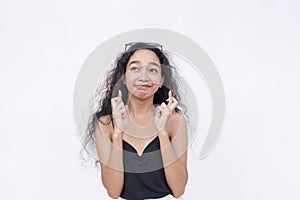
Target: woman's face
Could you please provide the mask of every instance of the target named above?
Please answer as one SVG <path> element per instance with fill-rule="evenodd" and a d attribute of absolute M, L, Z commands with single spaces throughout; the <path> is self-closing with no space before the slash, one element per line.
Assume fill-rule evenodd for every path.
<path fill-rule="evenodd" d="M 161 70 L 161 67 L 159 59 L 153 51 L 146 49 L 139 49 L 141 50 L 136 50 L 134 54 L 130 58 L 126 66 L 125 83 L 127 87 L 129 93 L 137 98 L 141 99 L 145 99 L 153 96 L 158 89 L 162 85 L 163 81 Z"/>

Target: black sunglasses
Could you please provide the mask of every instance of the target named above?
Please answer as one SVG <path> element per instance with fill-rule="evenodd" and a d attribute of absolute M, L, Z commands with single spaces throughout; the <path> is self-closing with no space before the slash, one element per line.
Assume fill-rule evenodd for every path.
<path fill-rule="evenodd" d="M 133 42 L 125 44 L 125 52 L 126 52 L 132 47 L 133 49 L 131 50 L 134 50 L 142 48 L 149 48 L 154 49 L 152 48 L 157 48 L 161 51 L 163 51 L 162 45 L 161 45 L 157 43 L 152 43 L 136 42 Z"/>

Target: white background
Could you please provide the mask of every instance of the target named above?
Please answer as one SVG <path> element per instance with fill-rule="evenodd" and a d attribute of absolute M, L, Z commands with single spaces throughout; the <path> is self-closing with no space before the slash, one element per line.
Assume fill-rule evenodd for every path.
<path fill-rule="evenodd" d="M 209 200 L 267 200 L 300 199 L 299 187 L 300 183 L 300 163 L 298 155 L 300 151 L 300 135 L 299 121 L 300 105 L 299 54 L 300 50 L 299 1 L 281 0 L 176 1 L 176 0 L 88 1 L 32 1 L 11 0 L 0 2 L 0 85 L 1 89 L 0 112 L 0 200 L 51 200 L 108 199 L 98 175 L 90 168 L 81 168 L 78 156 L 80 145 L 73 120 L 72 101 L 74 84 L 81 65 L 91 52 L 104 41 L 122 32 L 147 27 L 169 29 L 183 34 L 195 41 L 206 51 L 216 65 L 224 84 L 227 103 L 226 121 L 221 139 L 210 156 L 203 160 L 197 160 L 196 153 L 190 153 L 189 166 L 189 181 L 184 198 L 190 200 L 204 199 Z"/>

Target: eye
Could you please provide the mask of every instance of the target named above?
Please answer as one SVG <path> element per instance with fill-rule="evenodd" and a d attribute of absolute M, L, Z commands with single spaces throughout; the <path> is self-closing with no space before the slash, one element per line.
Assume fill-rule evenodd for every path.
<path fill-rule="evenodd" d="M 133 71 L 137 71 L 135 72 L 139 71 L 139 68 L 137 67 L 133 67 L 129 70 Z"/>
<path fill-rule="evenodd" d="M 149 71 L 153 73 L 157 73 L 159 71 L 157 69 L 151 68 Z"/>

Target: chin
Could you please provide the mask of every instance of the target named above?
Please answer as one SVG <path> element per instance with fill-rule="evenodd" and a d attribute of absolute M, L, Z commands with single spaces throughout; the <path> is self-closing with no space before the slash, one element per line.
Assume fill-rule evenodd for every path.
<path fill-rule="evenodd" d="M 145 100 L 151 98 L 155 97 L 154 96 L 154 93 L 147 92 L 135 91 L 132 95 L 131 93 L 132 97 L 134 97 L 140 100 Z"/>

